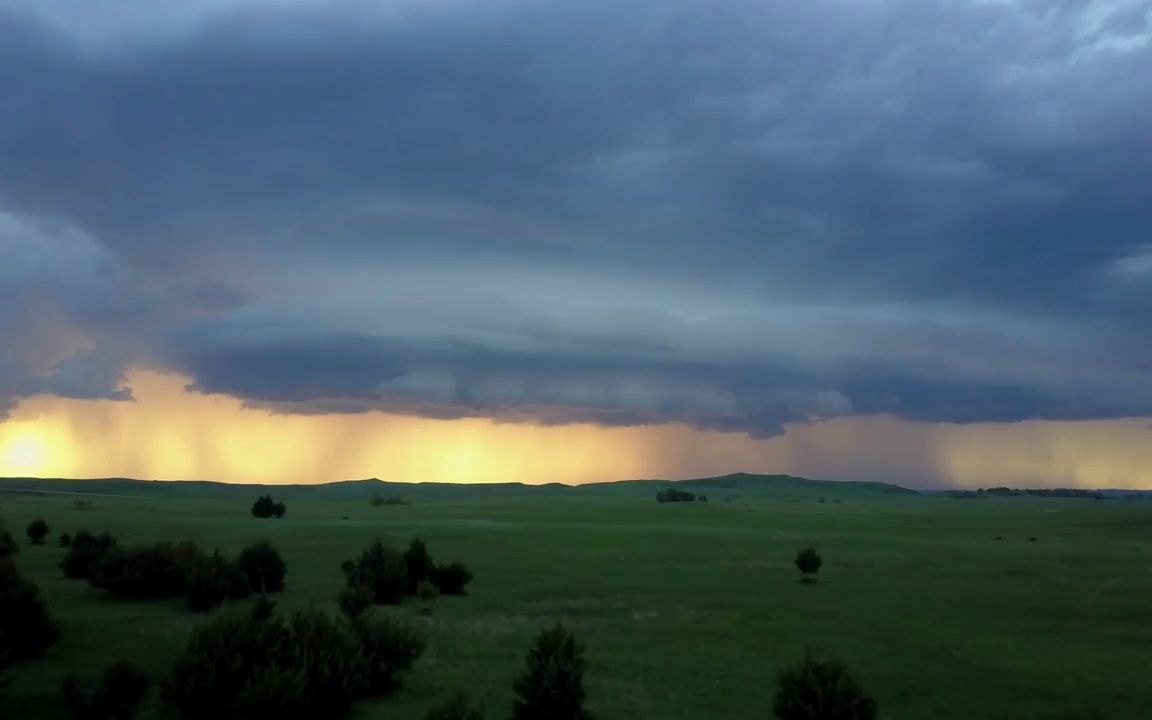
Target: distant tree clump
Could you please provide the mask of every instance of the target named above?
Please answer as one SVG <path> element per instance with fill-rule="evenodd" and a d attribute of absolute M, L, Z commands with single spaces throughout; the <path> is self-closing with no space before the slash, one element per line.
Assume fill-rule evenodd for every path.
<path fill-rule="evenodd" d="M 71 547 L 59 565 L 67 578 L 74 579 L 85 579 L 90 576 L 95 566 L 105 554 L 117 547 L 117 540 L 106 532 L 96 535 L 86 530 L 80 530 L 73 536 Z"/>
<path fill-rule="evenodd" d="M 822 559 L 815 549 L 810 547 L 799 552 L 794 561 L 797 568 L 803 575 L 802 582 L 811 583 L 817 582 L 815 576 L 818 572 L 822 564 Z"/>
<path fill-rule="evenodd" d="M 473 705 L 464 693 L 458 693 L 444 704 L 433 708 L 426 714 L 424 720 L 484 720 L 484 709 L 482 705 Z"/>
<path fill-rule="evenodd" d="M 356 588 L 365 587 L 372 590 L 375 604 L 388 605 L 400 603 L 407 589 L 407 567 L 404 556 L 378 538 L 365 549 L 353 564 L 351 571 L 346 573 L 346 580 L 348 587 Z"/>
<path fill-rule="evenodd" d="M 584 649 L 572 633 L 560 624 L 540 634 L 526 657 L 526 668 L 514 686 L 516 695 L 512 715 L 513 720 L 590 720 L 591 714 L 584 708 L 585 692 L 583 681 L 586 665 L 583 655 Z"/>
<path fill-rule="evenodd" d="M 334 720 L 347 716 L 356 700 L 382 695 L 397 688 L 400 674 L 410 667 L 423 648 L 423 640 L 400 622 L 367 619 L 340 622 L 315 609 L 301 610 L 285 618 L 276 613 L 271 603 L 264 601 L 250 614 L 227 614 L 197 628 L 176 663 L 171 678 L 164 684 L 163 698 L 188 720 L 228 720 L 244 718 L 287 720 Z"/>
<path fill-rule="evenodd" d="M 71 720 L 129 720 L 134 716 L 150 685 L 149 677 L 132 663 L 120 661 L 106 667 L 96 687 L 89 691 L 82 690 L 76 680 L 70 677 L 65 680 L 63 686 L 63 695 Z"/>
<path fill-rule="evenodd" d="M 72 536 L 68 533 L 62 533 L 59 537 L 58 542 L 60 547 L 65 548 L 71 547 L 72 543 Z"/>
<path fill-rule="evenodd" d="M 286 505 L 282 502 L 275 502 L 270 495 L 265 495 L 258 498 L 253 504 L 251 509 L 251 513 L 254 517 L 261 518 L 282 518 L 286 512 Z"/>
<path fill-rule="evenodd" d="M 26 529 L 26 532 L 32 544 L 37 545 L 44 544 L 44 540 L 50 532 L 50 528 L 46 521 L 41 518 L 37 518 L 30 522 Z"/>
<path fill-rule="evenodd" d="M 25 578 L 10 559 L 0 559 L 0 671 L 14 663 L 38 657 L 57 641 L 59 634 L 58 627 L 52 619 L 36 585 Z"/>
<path fill-rule="evenodd" d="M 689 491 L 685 491 L 674 488 L 669 488 L 657 493 L 657 502 L 662 503 L 689 502 L 695 502 L 697 499 L 697 495 Z"/>
<path fill-rule="evenodd" d="M 817 659 L 808 654 L 801 662 L 791 667 L 782 668 L 778 674 L 778 687 L 774 701 L 774 715 L 779 720 L 876 720 L 878 705 L 849 674 L 844 665 L 838 661 Z"/>
<path fill-rule="evenodd" d="M 370 504 L 376 507 L 388 505 L 399 505 L 406 504 L 403 498 L 399 496 L 393 496 L 385 497 L 375 493 L 370 500 Z"/>
<path fill-rule="evenodd" d="M 279 552 L 269 542 L 259 542 L 242 550 L 237 561 L 240 569 L 247 578 L 250 590 L 254 593 L 273 593 L 281 591 L 285 587 L 286 565 Z"/>

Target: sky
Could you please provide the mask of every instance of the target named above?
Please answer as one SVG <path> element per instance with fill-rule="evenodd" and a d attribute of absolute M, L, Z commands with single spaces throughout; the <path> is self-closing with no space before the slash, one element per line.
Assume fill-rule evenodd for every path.
<path fill-rule="evenodd" d="M 393 480 L 573 482 L 750 471 L 900 482 L 921 487 L 994 485 L 1152 487 L 1152 0 L 484 0 L 0 0 L 0 474 L 310 482 L 370 476 Z"/>

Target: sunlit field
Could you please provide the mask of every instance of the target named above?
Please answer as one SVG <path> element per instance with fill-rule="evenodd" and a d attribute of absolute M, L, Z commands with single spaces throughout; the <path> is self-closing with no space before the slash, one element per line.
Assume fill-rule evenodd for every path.
<path fill-rule="evenodd" d="M 61 574 L 57 535 L 84 528 L 116 534 L 122 545 L 185 538 L 232 554 L 253 540 L 268 539 L 282 551 L 288 564 L 287 590 L 276 597 L 282 608 L 315 604 L 336 612 L 334 598 L 344 582 L 339 565 L 378 535 L 400 546 L 420 535 L 437 558 L 466 561 L 476 575 L 466 597 L 440 597 L 430 617 L 420 614 L 415 600 L 397 609 L 425 631 L 429 646 L 395 697 L 359 706 L 354 717 L 415 720 L 459 689 L 486 704 L 490 718 L 508 717 L 513 683 L 535 633 L 558 619 L 571 626 L 587 645 L 589 708 L 600 719 L 720 720 L 770 717 L 776 667 L 797 659 L 810 647 L 842 659 L 880 703 L 880 717 L 896 720 L 1062 718 L 1148 718 L 1152 692 L 1147 676 L 1152 647 L 1152 501 L 1001 498 L 974 501 L 823 488 L 757 496 L 711 491 L 709 503 L 658 504 L 647 488 L 633 486 L 578 493 L 515 489 L 427 490 L 410 495 L 408 504 L 372 506 L 367 489 L 344 496 L 288 489 L 279 494 L 289 508 L 283 520 L 258 520 L 248 512 L 256 490 L 159 484 L 140 497 L 93 496 L 91 509 L 75 507 L 76 496 L 0 495 L 0 517 L 21 542 L 17 565 L 39 586 L 62 629 L 61 641 L 44 657 L 14 670 L 0 716 L 32 720 L 61 717 L 60 683 L 70 673 L 91 677 L 109 660 L 131 658 L 160 681 L 192 628 L 210 616 L 187 612 L 182 602 L 121 602 Z M 797 550 L 810 544 L 825 556 L 818 584 L 801 584 L 792 562 Z M 46 545 L 29 545 L 23 527 L 39 516 L 53 527 Z M 141 718 L 173 718 L 151 691 Z"/>

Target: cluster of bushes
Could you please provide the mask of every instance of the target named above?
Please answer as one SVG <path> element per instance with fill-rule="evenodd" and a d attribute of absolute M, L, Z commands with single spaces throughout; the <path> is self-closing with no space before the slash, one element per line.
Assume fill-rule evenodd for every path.
<path fill-rule="evenodd" d="M 348 589 L 340 597 L 341 606 L 353 607 L 363 603 L 370 596 L 372 604 L 387 605 L 400 603 L 404 596 L 430 595 L 434 587 L 436 594 L 463 595 L 473 576 L 466 566 L 459 562 L 439 564 L 434 561 L 422 540 L 416 539 L 411 542 L 406 552 L 402 553 L 377 539 L 365 549 L 355 561 L 345 561 L 342 566 Z"/>
<path fill-rule="evenodd" d="M 658 492 L 656 498 L 658 503 L 693 502 L 708 502 L 707 496 L 673 488 L 668 489 Z"/>
<path fill-rule="evenodd" d="M 57 626 L 51 617 L 37 585 L 25 578 L 10 558 L 0 558 L 0 673 L 13 664 L 38 657 L 57 641 L 59 634 Z"/>
<path fill-rule="evenodd" d="M 15 554 L 19 551 L 19 545 L 15 539 L 7 529 L 0 525 L 0 560 L 7 558 Z"/>
<path fill-rule="evenodd" d="M 398 505 L 406 504 L 402 497 L 396 496 L 385 497 L 375 493 L 370 499 L 370 504 L 373 506 Z"/>
<path fill-rule="evenodd" d="M 119 661 L 105 668 L 96 686 L 90 690 L 83 690 L 73 677 L 66 678 L 63 684 L 64 703 L 72 720 L 128 720 L 134 716 L 151 683 L 147 675 L 130 662 Z"/>
<path fill-rule="evenodd" d="M 277 613 L 269 602 L 261 600 L 250 613 L 226 615 L 196 629 L 163 687 L 163 697 L 189 720 L 267 719 L 286 720 L 345 717 L 357 700 L 386 696 L 399 687 L 401 678 L 424 650 L 424 641 L 410 626 L 390 618 L 335 619 L 316 609 L 300 610 L 286 617 Z"/>
<path fill-rule="evenodd" d="M 1104 494 L 1093 490 L 1066 488 L 1016 489 L 1005 487 L 992 487 L 987 489 L 981 488 L 974 491 L 969 490 L 957 491 L 952 492 L 953 497 L 964 499 L 977 499 L 987 497 L 1010 497 L 1027 496 L 1089 499 L 1100 500 L 1105 498 Z"/>
<path fill-rule="evenodd" d="M 261 542 L 244 549 L 235 560 L 227 559 L 218 552 L 206 554 L 194 542 L 160 543 L 132 548 L 121 548 L 113 537 L 105 533 L 98 536 L 81 529 L 74 537 L 61 565 L 66 576 L 73 579 L 86 579 L 90 585 L 121 599 L 144 600 L 184 597 L 190 610 L 206 611 L 230 599 L 243 599 L 254 593 L 275 593 L 283 588 L 287 568 L 280 555 L 270 544 Z"/>
<path fill-rule="evenodd" d="M 282 502 L 275 502 L 269 494 L 258 498 L 253 504 L 251 509 L 251 513 L 254 517 L 261 518 L 282 518 L 286 512 L 286 505 Z"/>

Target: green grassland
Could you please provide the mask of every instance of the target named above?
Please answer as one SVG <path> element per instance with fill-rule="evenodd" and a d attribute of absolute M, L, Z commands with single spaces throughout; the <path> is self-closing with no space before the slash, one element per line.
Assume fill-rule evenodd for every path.
<path fill-rule="evenodd" d="M 559 619 L 574 627 L 588 648 L 590 707 L 600 720 L 643 718 L 682 720 L 770 717 L 775 669 L 812 647 L 842 658 L 881 704 L 881 717 L 896 720 L 1152 718 L 1152 501 L 993 497 L 976 501 L 913 494 L 882 484 L 817 484 L 797 478 L 740 476 L 683 483 L 684 488 L 709 495 L 710 503 L 655 503 L 655 493 L 668 483 L 645 481 L 582 488 L 517 486 L 463 487 L 391 485 L 369 481 L 270 490 L 289 507 L 284 520 L 254 520 L 248 511 L 260 488 L 194 483 L 144 483 L 129 481 L 0 481 L 0 516 L 23 543 L 16 562 L 40 587 L 62 629 L 62 640 L 44 657 L 13 672 L 0 716 L 32 720 L 61 717 L 59 683 L 70 672 L 85 678 L 113 659 L 132 659 L 160 679 L 194 626 L 209 617 L 186 612 L 181 602 L 139 603 L 119 602 L 61 574 L 56 535 L 84 528 L 111 531 L 124 544 L 186 539 L 233 554 L 250 541 L 269 539 L 280 549 L 288 563 L 288 589 L 278 597 L 282 608 L 315 604 L 332 608 L 343 579 L 338 565 L 378 535 L 401 545 L 420 535 L 438 559 L 465 561 L 476 574 L 467 597 L 439 599 L 433 616 L 421 616 L 414 603 L 396 609 L 424 629 L 429 647 L 394 698 L 360 706 L 355 717 L 413 720 L 460 688 L 486 704 L 491 718 L 506 717 L 526 649 L 539 629 Z M 818 585 L 801 585 L 791 559 L 808 544 L 818 547 L 825 560 Z M 34 516 L 46 518 L 54 531 L 46 546 L 28 545 L 22 529 Z M 170 718 L 152 693 L 142 718 Z M 372 506 L 371 494 L 402 495 L 407 504 Z M 76 491 L 95 493 L 90 510 L 75 508 Z"/>

